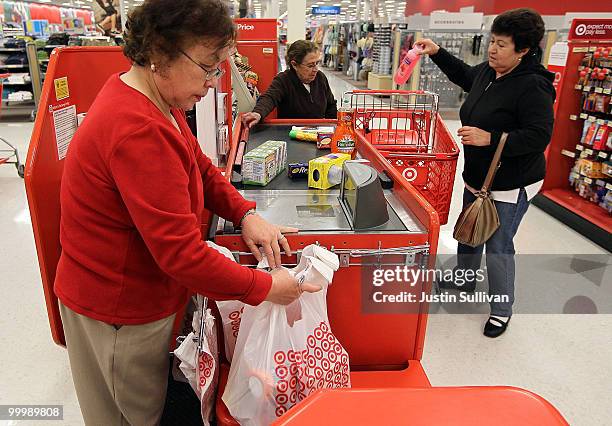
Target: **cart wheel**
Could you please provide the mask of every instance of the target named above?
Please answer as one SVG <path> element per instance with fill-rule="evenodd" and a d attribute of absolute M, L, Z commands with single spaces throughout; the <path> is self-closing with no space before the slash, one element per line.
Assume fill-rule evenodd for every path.
<path fill-rule="evenodd" d="M 18 175 L 22 178 L 24 178 L 24 170 L 25 168 L 23 164 L 18 164 L 17 167 Z"/>
<path fill-rule="evenodd" d="M 30 117 L 30 119 L 33 123 L 36 119 L 36 110 L 32 110 Z"/>

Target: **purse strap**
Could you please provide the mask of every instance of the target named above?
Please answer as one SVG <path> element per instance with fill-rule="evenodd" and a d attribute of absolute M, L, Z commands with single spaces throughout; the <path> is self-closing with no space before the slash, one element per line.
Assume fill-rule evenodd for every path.
<path fill-rule="evenodd" d="M 504 132 L 501 136 L 496 150 L 494 156 L 492 160 L 487 174 L 480 192 L 487 193 L 490 188 L 498 168 L 499 168 L 500 164 L 501 155 L 508 136 L 508 134 Z"/>

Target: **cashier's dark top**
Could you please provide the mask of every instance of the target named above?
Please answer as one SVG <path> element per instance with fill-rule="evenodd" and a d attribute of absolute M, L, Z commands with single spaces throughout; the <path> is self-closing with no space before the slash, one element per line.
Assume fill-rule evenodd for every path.
<path fill-rule="evenodd" d="M 485 62 L 472 67 L 457 59 L 441 47 L 439 52 L 430 57 L 452 82 L 460 86 L 468 95 L 460 110 L 460 117 L 463 126 L 473 126 L 491 133 L 491 146 L 482 147 L 463 145 L 465 162 L 463 181 L 473 188 L 480 189 L 483 183 L 502 133 L 505 132 L 509 134 L 502 154 L 501 165 L 494 180 L 491 190 L 508 190 L 520 188 L 542 180 L 545 174 L 545 161 L 544 152 L 550 140 L 553 127 L 553 105 L 555 94 L 553 85 L 554 75 L 548 71 L 540 64 L 536 55 L 527 54 L 513 71 L 506 75 L 496 79 L 496 72 Z"/>
<path fill-rule="evenodd" d="M 310 85 L 310 94 L 294 70 L 290 68 L 275 77 L 267 91 L 260 96 L 253 111 L 259 113 L 263 119 L 276 107 L 278 111 L 278 118 L 299 118 L 306 119 L 329 118 L 336 118 L 337 114 L 336 102 L 326 77 L 320 70 Z"/>

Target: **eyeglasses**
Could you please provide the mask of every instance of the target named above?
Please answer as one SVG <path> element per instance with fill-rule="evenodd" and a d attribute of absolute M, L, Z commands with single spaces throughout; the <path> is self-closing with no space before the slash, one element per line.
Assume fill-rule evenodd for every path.
<path fill-rule="evenodd" d="M 217 68 L 213 70 L 208 70 L 203 66 L 193 59 L 183 51 L 179 50 L 182 54 L 192 62 L 195 64 L 205 72 L 205 80 L 209 81 L 215 79 L 215 78 L 219 78 L 224 75 L 225 71 L 224 69 L 218 68 Z"/>
<path fill-rule="evenodd" d="M 310 69 L 314 69 L 319 67 L 321 65 L 321 61 L 316 61 L 315 63 L 305 64 L 299 64 L 306 67 Z"/>

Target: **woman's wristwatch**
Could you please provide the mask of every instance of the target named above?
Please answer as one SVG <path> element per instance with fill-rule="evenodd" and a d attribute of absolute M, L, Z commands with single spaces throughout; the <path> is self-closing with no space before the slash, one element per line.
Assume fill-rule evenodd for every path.
<path fill-rule="evenodd" d="M 248 216 L 256 214 L 256 210 L 253 208 L 247 211 L 240 220 L 238 226 L 238 227 L 242 227 L 242 224 L 243 222 Z"/>

